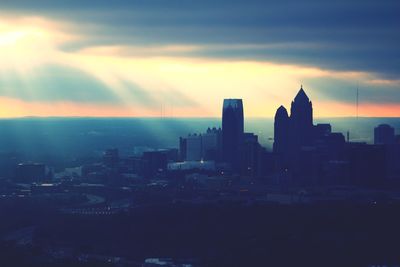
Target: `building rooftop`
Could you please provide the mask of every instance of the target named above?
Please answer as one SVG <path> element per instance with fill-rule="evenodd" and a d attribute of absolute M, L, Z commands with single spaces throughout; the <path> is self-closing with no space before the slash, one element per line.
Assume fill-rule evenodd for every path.
<path fill-rule="evenodd" d="M 299 91 L 294 99 L 294 101 L 299 102 L 297 101 L 303 102 L 301 101 L 305 102 L 309 102 L 309 99 L 307 95 L 303 89 L 302 85 Z"/>
<path fill-rule="evenodd" d="M 275 117 L 288 117 L 288 113 L 286 108 L 282 105 L 277 109 Z"/>
<path fill-rule="evenodd" d="M 242 99 L 224 99 L 223 106 L 224 109 L 229 107 L 229 106 L 233 108 L 237 108 L 242 107 Z"/>
<path fill-rule="evenodd" d="M 375 128 L 393 128 L 393 127 L 387 124 L 380 124 Z"/>

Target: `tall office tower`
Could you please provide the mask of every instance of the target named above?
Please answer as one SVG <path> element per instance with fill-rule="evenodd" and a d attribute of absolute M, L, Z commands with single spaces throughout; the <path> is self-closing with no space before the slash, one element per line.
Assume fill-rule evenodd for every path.
<path fill-rule="evenodd" d="M 192 134 L 194 135 L 189 135 L 186 139 L 186 160 L 189 161 L 199 161 L 203 159 L 202 156 L 202 135 Z"/>
<path fill-rule="evenodd" d="M 394 144 L 395 142 L 395 132 L 394 128 L 387 124 L 381 124 L 374 128 L 374 144 Z"/>
<path fill-rule="evenodd" d="M 240 148 L 243 141 L 244 126 L 243 103 L 241 99 L 224 99 L 223 105 L 222 124 L 222 144 L 223 160 L 228 163 L 230 163 L 233 169 L 237 171 L 239 167 L 240 153 Z"/>
<path fill-rule="evenodd" d="M 301 86 L 301 87 L 293 102 L 291 104 L 291 113 L 290 117 L 291 123 L 291 138 L 294 142 L 294 147 L 299 147 L 309 145 L 312 143 L 313 135 L 313 113 L 312 102 L 311 102 Z"/>
<path fill-rule="evenodd" d="M 275 153 L 284 154 L 288 153 L 289 143 L 290 121 L 286 108 L 282 106 L 280 106 L 277 110 L 275 115 L 274 126 L 274 139 L 273 150 Z"/>

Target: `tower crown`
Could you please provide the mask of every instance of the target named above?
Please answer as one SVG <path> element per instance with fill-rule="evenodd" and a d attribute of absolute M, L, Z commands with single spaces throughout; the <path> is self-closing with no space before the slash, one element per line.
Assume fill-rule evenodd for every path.
<path fill-rule="evenodd" d="M 294 99 L 295 102 L 304 102 L 308 103 L 309 101 L 309 99 L 307 95 L 303 89 L 301 85 L 301 87 L 299 91 Z"/>
<path fill-rule="evenodd" d="M 243 105 L 242 103 L 242 99 L 224 99 L 223 106 L 224 109 L 230 107 L 235 108 L 239 108 Z"/>
<path fill-rule="evenodd" d="M 283 117 L 288 118 L 288 114 L 287 109 L 283 106 L 281 105 L 277 110 L 275 116 L 275 118 L 281 118 Z"/>

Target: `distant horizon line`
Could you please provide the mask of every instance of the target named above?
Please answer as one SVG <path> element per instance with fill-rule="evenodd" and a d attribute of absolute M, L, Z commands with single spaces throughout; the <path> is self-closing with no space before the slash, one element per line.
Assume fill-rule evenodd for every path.
<path fill-rule="evenodd" d="M 163 117 L 157 116 L 18 116 L 16 117 L 0 117 L 0 120 L 26 119 L 58 119 L 56 118 L 65 119 L 222 119 L 222 117 L 216 116 L 167 116 Z M 357 116 L 359 117 L 353 116 L 315 116 L 314 119 L 333 119 L 337 118 L 356 119 L 393 119 L 400 118 L 400 116 Z M 245 116 L 245 118 L 252 119 L 274 119 L 274 116 Z"/>

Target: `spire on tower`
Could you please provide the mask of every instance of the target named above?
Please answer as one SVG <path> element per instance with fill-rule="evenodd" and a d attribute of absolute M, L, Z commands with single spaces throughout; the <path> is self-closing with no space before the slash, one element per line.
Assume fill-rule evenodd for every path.
<path fill-rule="evenodd" d="M 299 102 L 308 103 L 309 101 L 309 99 L 304 90 L 301 84 L 301 87 L 294 99 L 295 102 Z"/>

